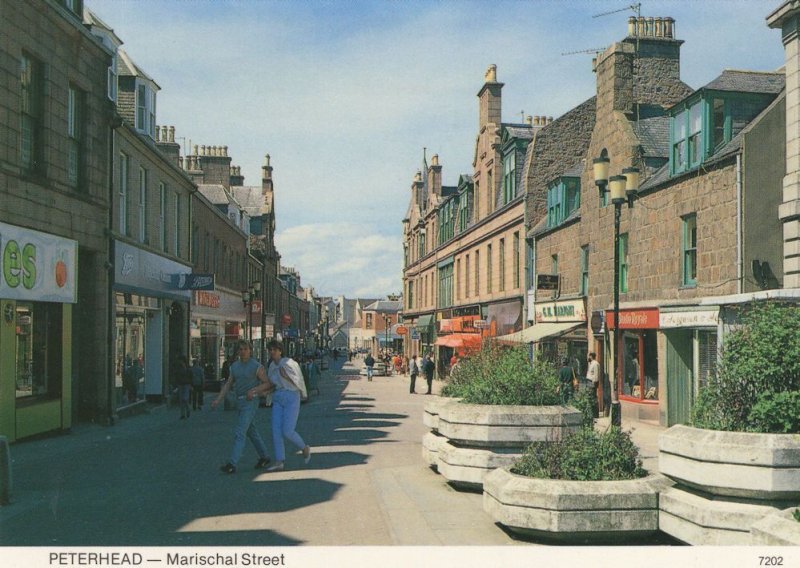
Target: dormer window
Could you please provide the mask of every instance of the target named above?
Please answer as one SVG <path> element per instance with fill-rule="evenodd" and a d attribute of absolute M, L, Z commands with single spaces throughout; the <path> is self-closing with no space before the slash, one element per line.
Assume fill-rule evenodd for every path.
<path fill-rule="evenodd" d="M 548 228 L 556 227 L 565 221 L 572 213 L 580 208 L 580 179 L 576 177 L 560 177 L 549 185 L 547 195 L 548 219 L 547 224 Z"/>
<path fill-rule="evenodd" d="M 71 12 L 76 15 L 80 17 L 82 16 L 83 8 L 82 3 L 83 5 L 83 0 L 62 0 L 63 5 Z"/>
<path fill-rule="evenodd" d="M 137 79 L 136 86 L 136 107 L 137 111 L 136 118 L 136 129 L 140 132 L 149 136 L 155 140 L 156 112 L 156 94 L 154 89 L 149 85 L 142 81 Z"/>
<path fill-rule="evenodd" d="M 671 139 L 670 174 L 675 175 L 695 169 L 711 157 L 730 141 L 767 106 L 774 96 L 766 94 L 723 91 L 702 90 L 685 102 L 678 105 L 671 110 Z"/>

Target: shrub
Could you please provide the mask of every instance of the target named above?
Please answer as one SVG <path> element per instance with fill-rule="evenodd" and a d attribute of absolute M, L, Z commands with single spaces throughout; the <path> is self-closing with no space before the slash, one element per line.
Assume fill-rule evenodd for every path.
<path fill-rule="evenodd" d="M 460 363 L 459 371 L 442 390 L 443 396 L 460 397 L 465 403 L 497 405 L 554 405 L 559 404 L 557 372 L 551 364 L 543 361 L 529 362 L 527 347 L 511 347 L 486 346 L 480 351 Z"/>
<path fill-rule="evenodd" d="M 575 394 L 570 402 L 570 405 L 582 413 L 582 426 L 585 428 L 593 428 L 595 420 L 594 415 L 595 405 L 597 404 L 594 391 L 588 388 L 580 388 Z"/>
<path fill-rule="evenodd" d="M 793 516 L 796 521 L 800 522 L 800 509 L 795 509 L 793 513 Z"/>
<path fill-rule="evenodd" d="M 759 395 L 748 416 L 748 430 L 756 432 L 789 433 L 800 432 L 800 392 L 793 392 L 767 393 Z"/>
<path fill-rule="evenodd" d="M 561 441 L 551 442 L 535 442 L 528 447 L 523 455 L 511 469 L 512 473 L 530 477 L 550 479 L 593 481 L 607 481 L 634 479 L 646 476 L 638 450 L 631 440 L 629 434 L 616 427 L 612 427 L 601 434 L 592 429 L 585 428 Z"/>
<path fill-rule="evenodd" d="M 692 422 L 696 427 L 730 431 L 781 432 L 792 431 L 797 432 L 800 421 L 800 405 L 796 404 L 797 399 L 783 394 L 800 389 L 800 308 L 772 303 L 753 305 L 741 315 L 742 326 L 726 336 L 717 372 L 700 391 L 692 412 Z M 787 424 L 791 425 L 792 430 L 785 430 Z"/>

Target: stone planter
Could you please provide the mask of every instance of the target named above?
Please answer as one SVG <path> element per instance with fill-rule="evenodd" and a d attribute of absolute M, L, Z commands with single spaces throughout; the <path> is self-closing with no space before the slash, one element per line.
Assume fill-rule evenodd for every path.
<path fill-rule="evenodd" d="M 422 453 L 423 461 L 432 468 L 438 471 L 438 464 L 441 447 L 448 442 L 446 438 L 432 431 L 425 434 L 422 441 Z"/>
<path fill-rule="evenodd" d="M 793 512 L 799 507 L 792 507 L 779 513 L 775 513 L 767 516 L 753 525 L 751 528 L 751 544 L 773 546 L 800 545 L 800 522 L 794 519 Z"/>
<path fill-rule="evenodd" d="M 675 481 L 676 486 L 661 495 L 661 531 L 690 544 L 703 545 L 749 545 L 751 527 L 765 517 L 797 503 L 800 498 L 800 435 L 788 434 L 767 434 L 713 431 L 677 425 L 664 432 L 659 439 L 659 471 Z"/>
<path fill-rule="evenodd" d="M 429 459 L 436 444 L 437 470 L 452 484 L 480 490 L 484 475 L 496 468 L 510 466 L 522 453 L 525 447 L 535 441 L 556 441 L 580 429 L 582 417 L 580 413 L 571 407 L 553 406 L 507 406 L 467 404 L 451 400 L 426 410 L 430 424 L 435 424 L 435 433 L 444 438 L 435 442 L 427 436 L 423 443 L 423 452 Z M 435 419 L 433 412 L 439 412 Z"/>
<path fill-rule="evenodd" d="M 617 543 L 655 534 L 659 527 L 659 492 L 669 487 L 673 483 L 659 473 L 635 480 L 613 481 L 573 481 L 530 478 L 510 473 L 507 469 L 497 469 L 484 477 L 483 507 L 495 520 L 515 533 L 572 544 L 589 543 Z"/>
<path fill-rule="evenodd" d="M 439 416 L 440 408 L 445 405 L 457 402 L 460 399 L 445 397 L 437 397 L 424 404 L 423 424 L 434 432 L 438 431 Z"/>

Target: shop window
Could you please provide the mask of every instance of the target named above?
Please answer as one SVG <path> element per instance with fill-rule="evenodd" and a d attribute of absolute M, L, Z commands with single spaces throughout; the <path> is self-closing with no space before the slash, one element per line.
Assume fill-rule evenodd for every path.
<path fill-rule="evenodd" d="M 697 264 L 697 226 L 696 215 L 692 214 L 683 218 L 683 236 L 682 240 L 683 250 L 682 282 L 684 286 L 696 286 Z"/>
<path fill-rule="evenodd" d="M 115 359 L 115 402 L 118 407 L 128 405 L 144 398 L 145 372 L 145 345 L 146 319 L 144 311 L 133 311 L 127 308 L 117 309 L 115 324 L 115 338 L 116 342 Z"/>
<path fill-rule="evenodd" d="M 698 391 L 706 386 L 708 380 L 716 375 L 718 355 L 717 342 L 717 331 L 698 331 L 698 346 L 699 355 L 697 381 L 697 385 Z"/>
<path fill-rule="evenodd" d="M 627 332 L 623 334 L 623 345 L 621 365 L 622 369 L 621 378 L 622 383 L 620 393 L 627 397 L 642 401 L 659 401 L 658 382 L 657 341 L 655 331 Z"/>
<path fill-rule="evenodd" d="M 505 239 L 500 239 L 499 244 L 499 291 L 505 291 L 505 274 L 506 270 L 505 263 Z"/>
<path fill-rule="evenodd" d="M 63 360 L 62 337 L 62 304 L 39 302 L 17 302 L 15 310 L 15 383 L 16 397 L 19 402 L 41 398 L 59 398 L 62 392 L 62 366 Z"/>

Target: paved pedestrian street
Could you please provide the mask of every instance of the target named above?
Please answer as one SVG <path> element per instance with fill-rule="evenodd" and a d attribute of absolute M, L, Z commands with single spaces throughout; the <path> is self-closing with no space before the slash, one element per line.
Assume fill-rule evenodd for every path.
<path fill-rule="evenodd" d="M 362 362 L 332 364 L 320 382 L 320 394 L 302 406 L 297 430 L 313 448 L 311 464 L 305 466 L 300 455 L 288 455 L 284 472 L 268 473 L 252 469 L 258 457 L 249 442 L 235 475 L 220 473 L 231 449 L 235 412 L 208 409 L 213 393 L 206 393 L 206 409 L 180 421 L 177 406 L 157 408 L 151 413 L 123 419 L 112 427 L 78 425 L 70 434 L 14 444 L 11 448 L 13 475 L 12 505 L 0 508 L 0 544 L 22 546 L 147 545 L 151 546 L 258 545 L 484 545 L 517 544 L 482 511 L 480 494 L 455 491 L 421 461 L 422 408 L 431 396 L 408 394 L 408 377 L 376 377 L 372 383 L 357 374 Z M 270 410 L 259 411 L 259 425 L 271 450 Z"/>

